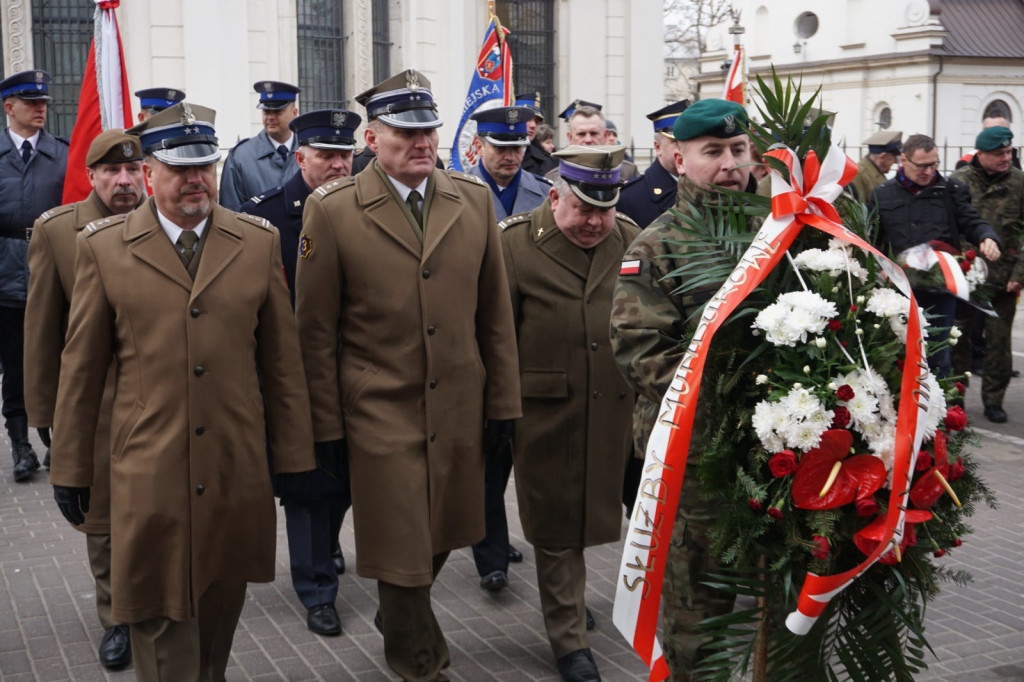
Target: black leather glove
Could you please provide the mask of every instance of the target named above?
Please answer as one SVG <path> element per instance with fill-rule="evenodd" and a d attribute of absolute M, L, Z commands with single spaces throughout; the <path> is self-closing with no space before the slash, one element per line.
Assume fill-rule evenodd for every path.
<path fill-rule="evenodd" d="M 85 520 L 85 513 L 89 512 L 90 491 L 89 487 L 73 487 L 53 485 L 55 499 L 59 509 L 66 520 L 73 525 L 81 525 Z"/>
<path fill-rule="evenodd" d="M 349 478 L 347 442 L 343 439 L 331 441 L 319 442 L 314 443 L 314 450 L 317 466 L 323 470 L 329 475 L 338 480 L 347 483 Z"/>
<path fill-rule="evenodd" d="M 49 428 L 44 427 L 42 428 L 37 428 L 37 432 L 39 436 L 41 441 L 45 446 L 48 450 L 51 446 L 51 437 Z"/>
<path fill-rule="evenodd" d="M 489 463 L 495 460 L 500 454 L 509 444 L 513 434 L 514 424 L 514 420 L 488 420 L 485 425 L 484 434 L 484 447 L 485 461 Z"/>

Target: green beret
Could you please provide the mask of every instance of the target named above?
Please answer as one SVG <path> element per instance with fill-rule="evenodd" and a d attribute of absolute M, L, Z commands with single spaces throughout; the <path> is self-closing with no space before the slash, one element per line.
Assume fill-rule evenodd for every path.
<path fill-rule="evenodd" d="M 975 146 L 979 151 L 991 151 L 1012 145 L 1013 135 L 1012 131 L 1008 128 L 1003 126 L 996 126 L 985 129 L 977 135 Z"/>
<path fill-rule="evenodd" d="M 91 167 L 99 163 L 114 164 L 131 162 L 144 160 L 140 144 L 139 138 L 133 135 L 126 134 L 123 129 L 109 129 L 100 133 L 91 143 L 86 156 L 86 166 Z"/>
<path fill-rule="evenodd" d="M 673 127 L 673 135 L 677 141 L 691 140 L 703 136 L 711 136 L 719 138 L 729 138 L 747 133 L 743 127 L 748 126 L 749 120 L 745 110 L 736 102 L 720 99 L 704 99 L 691 105 L 677 117 Z"/>

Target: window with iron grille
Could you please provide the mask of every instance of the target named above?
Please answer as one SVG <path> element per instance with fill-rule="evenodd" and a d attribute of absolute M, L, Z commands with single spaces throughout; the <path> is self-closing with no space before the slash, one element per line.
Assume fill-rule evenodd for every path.
<path fill-rule="evenodd" d="M 302 91 L 299 102 L 302 112 L 326 108 L 338 108 L 344 106 L 346 98 L 344 84 L 344 38 L 342 16 L 342 3 L 337 0 L 297 0 L 297 39 L 299 87 Z"/>
<path fill-rule="evenodd" d="M 375 84 L 387 79 L 391 75 L 390 64 L 390 51 L 392 44 L 390 40 L 390 14 L 389 10 L 390 0 L 373 0 L 372 9 L 373 70 Z"/>
<path fill-rule="evenodd" d="M 53 99 L 48 108 L 46 131 L 69 139 L 77 116 L 78 102 L 84 73 L 94 29 L 93 17 L 95 4 L 80 0 L 32 0 L 33 67 L 49 73 L 54 78 L 48 89 Z"/>
<path fill-rule="evenodd" d="M 547 122 L 551 122 L 557 112 L 555 108 L 554 75 L 554 0 L 497 0 L 496 7 L 498 16 L 503 25 L 510 30 L 509 43 L 512 56 L 514 85 L 516 96 L 527 96 L 539 91 Z"/>

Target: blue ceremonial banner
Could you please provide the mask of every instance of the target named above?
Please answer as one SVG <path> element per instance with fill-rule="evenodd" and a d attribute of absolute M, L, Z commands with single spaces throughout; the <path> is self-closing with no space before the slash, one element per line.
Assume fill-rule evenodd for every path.
<path fill-rule="evenodd" d="M 514 100 L 512 88 L 512 61 L 506 37 L 510 32 L 502 26 L 496 16 L 492 15 L 469 87 L 462 114 L 453 141 L 449 166 L 451 170 L 466 171 L 476 165 L 479 154 L 479 144 L 476 139 L 476 122 L 470 119 L 471 115 L 481 110 L 510 105 Z"/>

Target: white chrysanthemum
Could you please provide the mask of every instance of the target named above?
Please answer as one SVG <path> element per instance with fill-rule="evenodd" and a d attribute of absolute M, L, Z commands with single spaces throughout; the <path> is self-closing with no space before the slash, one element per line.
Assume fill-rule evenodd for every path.
<path fill-rule="evenodd" d="M 924 440 L 931 440 L 946 414 L 946 405 L 945 396 L 935 376 L 930 371 L 924 380 L 928 393 L 928 410 L 921 425 Z"/>
<path fill-rule="evenodd" d="M 876 371 L 855 370 L 847 374 L 836 377 L 835 382 L 840 385 L 847 384 L 854 390 L 854 398 L 844 403 L 851 413 L 851 428 L 857 431 L 870 441 L 873 434 L 878 434 L 882 428 L 895 423 L 896 413 L 891 394 L 884 380 Z"/>
<path fill-rule="evenodd" d="M 889 318 L 901 316 L 905 319 L 909 309 L 909 299 L 905 297 L 894 289 L 884 288 L 873 289 L 867 301 L 866 310 L 880 317 Z"/>
<path fill-rule="evenodd" d="M 758 437 L 767 451 L 776 452 L 784 449 L 784 442 L 781 436 L 776 432 L 775 428 L 779 423 L 779 415 L 784 416 L 784 412 L 777 403 L 766 401 L 761 401 L 755 407 L 752 419 L 752 424 Z"/>
<path fill-rule="evenodd" d="M 805 451 L 815 447 L 820 443 L 821 436 L 828 427 L 828 423 L 823 424 L 816 421 L 810 420 L 792 424 L 786 434 L 786 441 L 788 446 L 792 448 L 798 448 Z"/>
<path fill-rule="evenodd" d="M 834 277 L 842 276 L 848 271 L 855 277 L 862 282 L 866 280 L 867 272 L 856 258 L 852 256 L 850 251 L 843 242 L 834 239 L 830 242 L 828 250 L 810 249 L 803 251 L 793 259 L 797 267 L 810 271 L 827 272 Z"/>
<path fill-rule="evenodd" d="M 776 345 L 795 346 L 797 342 L 806 343 L 809 334 L 819 334 L 825 330 L 828 320 L 836 316 L 838 312 L 834 303 L 813 292 L 798 291 L 782 294 L 776 302 L 762 310 L 753 323 L 752 328 L 763 330 L 768 341 Z"/>
<path fill-rule="evenodd" d="M 986 282 L 988 273 L 987 265 L 982 258 L 975 258 L 970 268 L 965 276 L 968 286 L 969 292 L 974 292 L 978 286 Z"/>
<path fill-rule="evenodd" d="M 806 389 L 802 388 L 801 389 L 791 390 L 779 403 L 783 408 L 787 412 L 796 419 L 804 419 L 809 418 L 818 412 L 823 410 L 823 406 L 819 399 Z"/>
<path fill-rule="evenodd" d="M 895 423 L 891 422 L 881 422 L 866 433 L 863 434 L 868 443 L 869 450 L 873 454 L 881 459 L 887 470 L 891 470 L 894 459 L 895 437 L 896 432 Z"/>
<path fill-rule="evenodd" d="M 755 407 L 752 423 L 756 433 L 764 446 L 769 452 L 776 452 L 785 448 L 795 448 L 805 450 L 815 447 L 819 443 L 821 436 L 830 426 L 834 418 L 834 411 L 826 410 L 823 404 L 812 392 L 800 387 L 794 387 L 778 402 L 761 401 Z"/>

